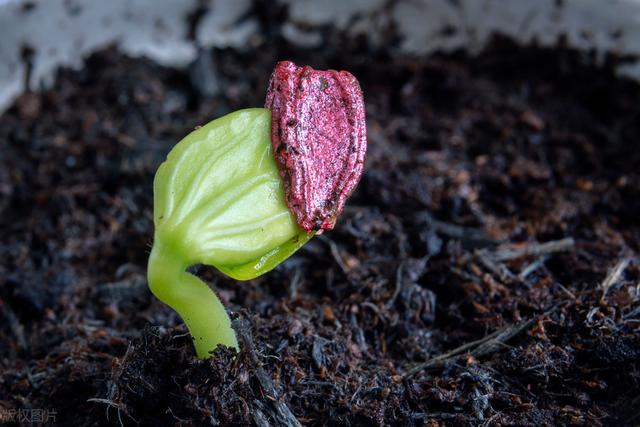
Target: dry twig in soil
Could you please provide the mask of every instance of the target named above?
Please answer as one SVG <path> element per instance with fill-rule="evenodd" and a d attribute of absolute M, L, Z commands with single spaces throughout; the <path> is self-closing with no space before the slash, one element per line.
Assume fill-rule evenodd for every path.
<path fill-rule="evenodd" d="M 520 246 L 513 246 L 500 249 L 488 254 L 495 262 L 502 262 L 529 256 L 539 256 L 552 253 L 570 250 L 575 246 L 575 242 L 573 238 L 565 238 L 558 240 L 550 241 L 543 243 L 532 243 Z"/>
<path fill-rule="evenodd" d="M 250 326 L 247 320 L 241 318 L 233 321 L 233 325 L 238 337 L 243 351 L 247 352 L 257 378 L 266 396 L 268 403 L 257 401 L 253 401 L 257 408 L 255 422 L 259 425 L 265 425 L 265 412 L 268 412 L 272 419 L 276 421 L 281 425 L 288 427 L 301 427 L 300 423 L 286 404 L 281 399 L 271 379 L 264 370 L 257 356 L 250 330 Z"/>
<path fill-rule="evenodd" d="M 622 274 L 629 264 L 631 260 L 627 258 L 622 258 L 624 259 L 619 260 L 614 267 L 610 269 L 607 275 L 601 285 L 602 291 L 601 301 L 603 301 L 607 293 L 611 287 L 617 283 L 620 278 Z"/>
<path fill-rule="evenodd" d="M 496 331 L 478 340 L 467 343 L 447 352 L 419 364 L 410 369 L 402 375 L 403 379 L 410 377 L 423 370 L 441 366 L 448 361 L 457 357 L 467 352 L 474 357 L 480 357 L 492 353 L 512 338 L 533 324 L 536 319 L 550 314 L 557 307 L 555 307 L 538 316 L 516 325 L 509 326 Z"/>

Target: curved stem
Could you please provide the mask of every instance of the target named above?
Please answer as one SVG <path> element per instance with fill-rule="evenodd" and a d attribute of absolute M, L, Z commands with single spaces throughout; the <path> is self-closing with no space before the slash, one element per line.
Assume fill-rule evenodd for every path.
<path fill-rule="evenodd" d="M 209 357 L 211 351 L 221 344 L 238 349 L 238 343 L 227 312 L 217 296 L 202 280 L 186 271 L 189 263 L 176 256 L 176 252 L 156 239 L 149 259 L 148 270 L 148 281 L 150 289 L 155 296 L 176 311 L 184 321 L 193 339 L 198 357 L 202 359 Z"/>

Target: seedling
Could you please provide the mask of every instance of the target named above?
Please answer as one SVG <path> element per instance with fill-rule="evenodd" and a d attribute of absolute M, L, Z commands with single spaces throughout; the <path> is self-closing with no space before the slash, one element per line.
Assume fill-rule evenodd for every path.
<path fill-rule="evenodd" d="M 271 77 L 265 108 L 254 108 L 237 111 L 215 120 L 191 133 L 176 145 L 156 173 L 154 181 L 154 213 L 155 235 L 148 266 L 148 283 L 155 296 L 178 312 L 192 335 L 198 357 L 205 359 L 218 344 L 239 348 L 227 311 L 216 295 L 201 279 L 186 270 L 193 264 L 209 264 L 236 280 L 248 280 L 268 272 L 289 257 L 315 234 L 331 228 L 362 173 L 366 144 L 363 98 L 357 80 L 347 72 L 319 71 L 281 61 Z"/>

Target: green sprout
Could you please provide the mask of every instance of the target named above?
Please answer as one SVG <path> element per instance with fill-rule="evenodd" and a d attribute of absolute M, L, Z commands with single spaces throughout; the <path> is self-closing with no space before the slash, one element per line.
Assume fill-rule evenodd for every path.
<path fill-rule="evenodd" d="M 366 149 L 366 130 L 363 94 L 355 77 L 346 71 L 315 70 L 308 66 L 299 67 L 288 60 L 277 63 L 271 77 L 264 107 L 240 110 L 213 121 L 189 134 L 173 148 L 159 168 L 154 179 L 154 241 L 148 264 L 148 283 L 155 296 L 178 312 L 192 335 L 198 357 L 205 358 L 220 344 L 238 349 L 238 343 L 227 312 L 215 293 L 201 280 L 187 270 L 192 265 L 207 264 L 237 280 L 250 280 L 271 270 L 290 256 L 316 234 L 331 229 L 362 174 Z"/>
<path fill-rule="evenodd" d="M 301 229 L 286 204 L 283 184 L 272 152 L 271 139 L 271 111 L 263 108 L 253 108 L 234 112 L 213 121 L 189 134 L 172 149 L 164 163 L 159 167 L 154 180 L 154 213 L 155 237 L 148 265 L 148 283 L 153 294 L 176 311 L 181 316 L 193 338 L 198 358 L 206 358 L 220 344 L 238 349 L 238 343 L 227 312 L 217 296 L 201 279 L 187 271 L 188 267 L 197 264 L 211 265 L 234 279 L 248 280 L 270 271 L 291 255 L 314 235 Z"/>

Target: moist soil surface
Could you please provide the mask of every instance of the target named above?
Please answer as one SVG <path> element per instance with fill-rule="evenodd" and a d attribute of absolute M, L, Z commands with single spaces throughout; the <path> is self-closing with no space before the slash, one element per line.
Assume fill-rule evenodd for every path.
<path fill-rule="evenodd" d="M 519 46 L 499 38 L 477 55 L 458 52 L 421 57 L 403 56 L 328 32 L 323 49 L 300 49 L 266 30 L 267 38 L 254 40 L 245 49 L 204 51 L 193 65 L 183 70 L 165 68 L 144 59 L 131 59 L 110 48 L 90 56 L 81 70 L 59 70 L 52 88 L 23 94 L 0 119 L 0 414 L 5 418 L 23 409 L 41 410 L 59 425 L 407 425 L 635 425 L 640 422 L 640 149 L 640 85 L 615 76 L 615 57 L 597 65 L 593 54 L 557 47 Z M 220 347 L 209 361 L 198 360 L 180 317 L 149 294 L 144 273 L 152 239 L 152 181 L 156 168 L 173 145 L 196 126 L 236 109 L 263 105 L 269 75 L 276 61 L 284 58 L 322 68 L 348 69 L 359 78 L 365 94 L 369 147 L 364 176 L 333 231 L 317 237 L 272 273 L 240 284 L 203 265 L 191 269 L 213 286 L 230 311 L 241 342 L 240 353 Z"/>

